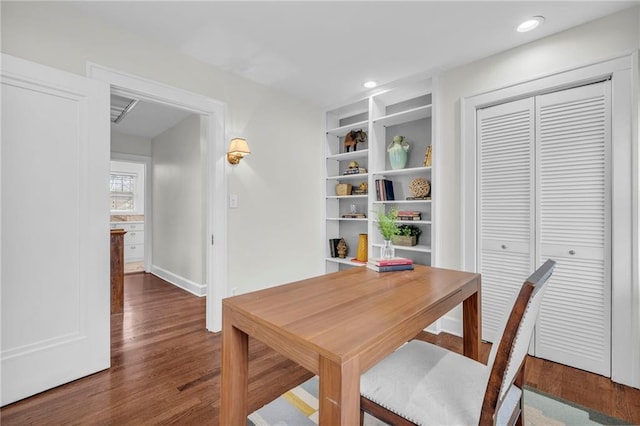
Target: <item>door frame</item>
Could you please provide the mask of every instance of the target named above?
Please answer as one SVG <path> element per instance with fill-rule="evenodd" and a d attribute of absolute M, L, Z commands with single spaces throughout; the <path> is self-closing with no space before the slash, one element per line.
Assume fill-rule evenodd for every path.
<path fill-rule="evenodd" d="M 209 331 L 218 332 L 222 327 L 222 299 L 226 296 L 227 280 L 227 211 L 226 207 L 227 191 L 225 131 L 224 127 L 226 107 L 224 103 L 204 96 L 131 74 L 88 62 L 86 68 L 87 78 L 108 82 L 111 88 L 111 92 L 190 111 L 202 116 L 201 132 L 207 141 L 206 158 L 206 186 L 204 191 L 206 206 L 206 241 L 211 240 L 211 244 L 206 244 L 206 278 L 207 282 L 206 327 Z"/>
<path fill-rule="evenodd" d="M 522 98 L 569 88 L 612 77 L 612 146 L 611 161 L 614 165 L 611 175 L 612 222 L 611 299 L 612 306 L 611 313 L 611 380 L 640 389 L 640 367 L 637 362 L 640 356 L 640 292 L 638 274 L 639 252 L 638 211 L 638 148 L 634 142 L 638 140 L 638 76 L 638 53 L 634 52 L 595 63 L 511 85 L 461 99 L 461 146 L 462 158 L 461 171 L 462 193 L 462 263 L 465 270 L 477 271 L 477 237 L 476 138 L 476 111 L 482 108 Z"/>

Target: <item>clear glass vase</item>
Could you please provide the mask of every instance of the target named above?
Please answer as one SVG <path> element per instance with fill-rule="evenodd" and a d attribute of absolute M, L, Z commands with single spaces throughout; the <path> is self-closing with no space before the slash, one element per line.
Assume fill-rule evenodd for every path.
<path fill-rule="evenodd" d="M 383 245 L 381 249 L 381 258 L 385 260 L 386 260 L 390 259 L 394 257 L 394 248 L 391 242 L 391 240 L 383 240 Z"/>

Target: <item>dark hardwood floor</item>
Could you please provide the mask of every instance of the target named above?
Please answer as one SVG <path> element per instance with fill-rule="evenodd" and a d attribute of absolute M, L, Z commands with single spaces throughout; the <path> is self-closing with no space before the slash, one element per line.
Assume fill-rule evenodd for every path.
<path fill-rule="evenodd" d="M 220 348 L 220 336 L 205 331 L 205 299 L 196 297 L 148 274 L 133 274 L 125 277 L 125 313 L 112 315 L 112 368 L 1 408 L 0 424 L 8 425 L 112 424 L 117 425 L 166 424 L 218 424 Z M 527 364 L 526 381 L 532 387 L 636 424 L 640 424 L 640 390 L 618 385 L 605 378 L 531 357 Z M 280 356 L 261 343 L 250 340 L 250 368 L 249 403 L 251 412 L 312 376 L 309 372 Z M 461 346 L 460 338 L 445 334 L 435 336 L 424 333 L 418 337 L 459 351 Z"/>

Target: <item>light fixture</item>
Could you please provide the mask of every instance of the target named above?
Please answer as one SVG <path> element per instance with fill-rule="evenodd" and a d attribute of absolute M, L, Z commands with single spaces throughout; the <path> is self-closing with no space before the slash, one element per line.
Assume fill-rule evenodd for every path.
<path fill-rule="evenodd" d="M 523 22 L 517 27 L 517 31 L 520 32 L 527 32 L 532 30 L 536 28 L 546 20 L 543 16 L 535 16 Z"/>
<path fill-rule="evenodd" d="M 363 86 L 366 88 L 375 88 L 377 86 L 377 82 L 371 80 L 363 83 Z"/>
<path fill-rule="evenodd" d="M 229 148 L 227 154 L 227 159 L 230 164 L 235 165 L 239 164 L 240 160 L 245 156 L 251 153 L 246 140 L 242 138 L 233 138 L 230 143 Z"/>

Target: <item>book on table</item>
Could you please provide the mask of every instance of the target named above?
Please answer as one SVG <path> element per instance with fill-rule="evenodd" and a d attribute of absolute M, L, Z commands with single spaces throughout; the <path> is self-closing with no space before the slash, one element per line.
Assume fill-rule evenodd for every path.
<path fill-rule="evenodd" d="M 380 266 L 373 264 L 369 262 L 366 267 L 377 272 L 389 272 L 398 271 L 413 270 L 414 268 L 413 263 L 407 264 L 401 264 L 384 266 Z"/>
<path fill-rule="evenodd" d="M 370 258 L 368 262 L 375 266 L 385 266 L 406 265 L 413 265 L 413 260 L 408 258 L 400 257 L 394 257 L 389 259 L 375 258 Z"/>

